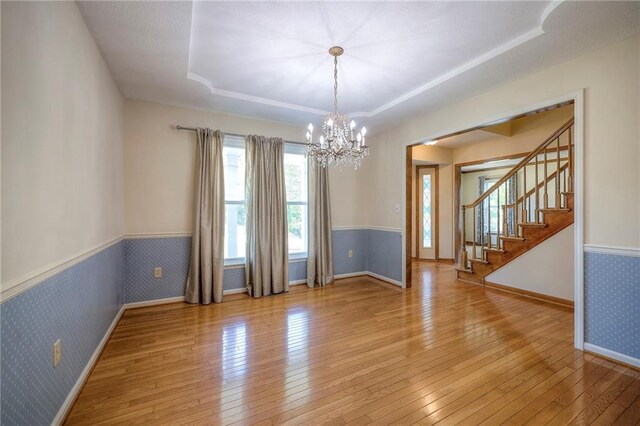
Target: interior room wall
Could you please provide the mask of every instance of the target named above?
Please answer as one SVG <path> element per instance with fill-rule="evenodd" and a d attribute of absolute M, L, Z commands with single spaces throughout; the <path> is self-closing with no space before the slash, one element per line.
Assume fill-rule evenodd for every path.
<path fill-rule="evenodd" d="M 177 124 L 187 127 L 208 127 L 230 133 L 243 134 L 256 134 L 281 137 L 289 141 L 304 142 L 305 127 L 220 113 L 172 106 L 127 99 L 125 103 L 125 133 L 126 217 L 126 234 L 190 233 L 192 225 L 192 200 L 194 176 L 195 153 L 193 132 L 175 130 Z M 357 171 L 346 168 L 331 168 L 330 175 L 333 226 L 365 225 L 367 219 L 357 207 L 362 193 Z"/>
<path fill-rule="evenodd" d="M 123 209 L 122 122 L 123 100 L 98 50 L 74 4 L 45 5 L 9 3 L 3 4 L 2 45 L 2 287 L 5 291 L 36 272 L 121 236 L 124 230 Z"/>
<path fill-rule="evenodd" d="M 2 172 L 2 287 L 0 361 L 1 423 L 27 425 L 59 423 L 72 402 L 69 395 L 116 319 L 123 302 L 122 288 L 124 259 L 120 239 L 124 231 L 123 158 L 123 100 L 74 2 L 1 2 L 1 7 Z M 63 355 L 55 368 L 52 363 L 53 343 L 60 340 Z"/>
<path fill-rule="evenodd" d="M 512 136 L 497 135 L 481 142 L 459 147 L 454 149 L 454 163 L 458 164 L 501 157 L 530 152 L 543 142 L 573 116 L 573 105 L 569 105 L 555 109 L 538 114 L 517 119 L 512 122 Z M 567 143 L 563 141 L 562 145 Z"/>

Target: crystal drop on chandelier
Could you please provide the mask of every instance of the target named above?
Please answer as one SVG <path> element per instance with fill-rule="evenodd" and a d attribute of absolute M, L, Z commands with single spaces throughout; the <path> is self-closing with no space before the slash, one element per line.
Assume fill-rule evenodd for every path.
<path fill-rule="evenodd" d="M 337 108 L 337 59 L 344 51 L 341 47 L 335 46 L 329 49 L 329 53 L 334 57 L 334 98 L 333 113 L 325 114 L 320 136 L 317 141 L 313 141 L 313 126 L 310 122 L 306 135 L 308 155 L 312 157 L 318 166 L 327 167 L 332 165 L 353 167 L 357 169 L 361 164 L 362 159 L 368 154 L 369 148 L 366 144 L 366 128 L 362 127 L 360 131 L 356 133 L 356 122 L 349 119 L 347 115 L 338 113 Z"/>

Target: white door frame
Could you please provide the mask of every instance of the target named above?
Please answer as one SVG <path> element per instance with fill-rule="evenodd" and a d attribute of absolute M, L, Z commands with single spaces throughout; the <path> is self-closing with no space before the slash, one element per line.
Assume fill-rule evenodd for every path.
<path fill-rule="evenodd" d="M 426 140 L 437 140 L 447 135 L 483 126 L 489 123 L 566 102 L 574 101 L 574 180 L 573 184 L 574 196 L 574 346 L 579 350 L 584 350 L 584 250 L 583 246 L 584 230 L 584 164 L 584 88 L 569 93 L 531 105 L 512 110 L 496 115 L 492 118 L 466 123 L 433 135 L 426 135 L 420 139 L 406 142 L 401 145 L 403 166 L 400 170 L 403 184 L 402 193 L 402 200 L 406 200 L 406 185 L 405 181 L 407 153 L 407 147 L 421 143 Z M 406 289 L 406 239 L 412 237 L 406 235 L 406 203 L 401 203 L 402 209 L 402 287 Z"/>

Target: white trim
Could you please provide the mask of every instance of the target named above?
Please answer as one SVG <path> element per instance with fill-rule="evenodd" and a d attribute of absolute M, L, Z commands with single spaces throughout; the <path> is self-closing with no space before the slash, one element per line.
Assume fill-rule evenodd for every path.
<path fill-rule="evenodd" d="M 126 234 L 123 239 L 137 239 L 158 238 L 184 237 L 191 237 L 193 232 L 162 232 L 160 233 L 138 233 Z"/>
<path fill-rule="evenodd" d="M 376 230 L 394 232 L 398 232 L 398 233 L 402 232 L 402 228 L 387 227 L 367 225 L 352 225 L 348 226 L 333 226 L 331 231 L 352 230 Z"/>
<path fill-rule="evenodd" d="M 334 279 L 341 279 L 354 277 L 367 275 L 367 272 L 365 271 L 360 271 L 358 272 L 348 273 L 342 274 L 338 274 L 334 275 Z"/>
<path fill-rule="evenodd" d="M 402 287 L 403 287 L 402 282 L 397 281 L 387 277 L 371 272 L 367 271 L 366 274 L 374 278 Z"/>
<path fill-rule="evenodd" d="M 583 246 L 584 230 L 584 130 L 584 88 L 531 105 L 517 108 L 503 113 L 494 115 L 494 119 L 490 118 L 482 118 L 467 122 L 434 134 L 425 135 L 403 143 L 402 148 L 402 165 L 398 169 L 399 177 L 402 184 L 401 200 L 406 200 L 406 186 L 405 182 L 406 166 L 406 148 L 424 141 L 441 139 L 442 135 L 446 135 L 482 126 L 488 123 L 500 121 L 507 117 L 511 117 L 569 101 L 574 101 L 574 154 L 575 158 L 574 165 L 574 346 L 578 349 L 582 350 L 584 346 L 584 254 Z M 406 202 L 401 202 L 402 236 L 402 287 L 406 288 L 406 211 Z"/>
<path fill-rule="evenodd" d="M 334 279 L 341 279 L 362 276 L 369 276 L 377 279 L 383 281 L 402 287 L 402 283 L 393 279 L 384 276 L 368 271 L 362 271 L 358 272 L 348 273 L 334 275 Z"/>
<path fill-rule="evenodd" d="M 590 244 L 584 244 L 584 252 L 595 253 L 621 256 L 636 257 L 640 257 L 640 248 L 633 248 L 623 247 L 609 246 Z"/>
<path fill-rule="evenodd" d="M 51 263 L 21 276 L 1 284 L 2 289 L 0 293 L 0 302 L 4 302 L 34 287 L 49 278 L 75 265 L 105 249 L 121 241 L 124 237 L 120 236 L 105 242 L 95 245 L 84 251 Z"/>
<path fill-rule="evenodd" d="M 235 294 L 246 293 L 247 291 L 246 287 L 242 287 L 242 288 L 231 289 L 225 290 L 223 291 L 223 295 L 231 295 Z"/>
<path fill-rule="evenodd" d="M 640 368 L 640 359 L 636 358 L 617 352 L 586 342 L 584 344 L 584 350 L 621 362 L 636 367 Z"/>
<path fill-rule="evenodd" d="M 173 303 L 182 302 L 186 301 L 184 296 L 179 296 L 177 297 L 165 298 L 161 299 L 147 300 L 149 301 L 132 302 L 124 304 L 124 308 L 127 309 L 137 308 L 151 306 L 166 304 Z"/>
<path fill-rule="evenodd" d="M 300 285 L 305 284 L 307 284 L 307 279 L 301 279 L 303 280 L 299 280 L 289 281 L 289 285 L 292 286 Z"/>
<path fill-rule="evenodd" d="M 244 269 L 245 267 L 245 263 L 243 262 L 241 263 L 237 263 L 225 264 L 224 267 L 225 270 L 230 269 L 228 270 L 237 269 Z"/>
<path fill-rule="evenodd" d="M 53 425 L 61 425 L 64 421 L 73 404 L 89 375 L 94 365 L 97 361 L 103 349 L 126 308 L 123 305 L 118 312 L 96 348 L 88 362 L 65 399 L 62 405 L 58 411 L 52 422 Z"/>

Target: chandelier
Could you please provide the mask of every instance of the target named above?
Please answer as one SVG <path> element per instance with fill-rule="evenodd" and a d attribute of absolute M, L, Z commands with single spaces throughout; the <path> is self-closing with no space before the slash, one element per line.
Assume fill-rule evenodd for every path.
<path fill-rule="evenodd" d="M 364 156 L 368 155 L 369 149 L 365 142 L 366 128 L 364 127 L 356 134 L 356 123 L 352 120 L 345 114 L 338 113 L 337 106 L 338 72 L 337 68 L 338 56 L 343 55 L 344 49 L 339 46 L 329 48 L 329 54 L 334 57 L 334 95 L 333 112 L 324 116 L 320 137 L 314 142 L 313 137 L 313 125 L 309 123 L 306 135 L 307 143 L 307 154 L 313 158 L 316 164 L 322 167 L 333 165 L 359 167 Z"/>

